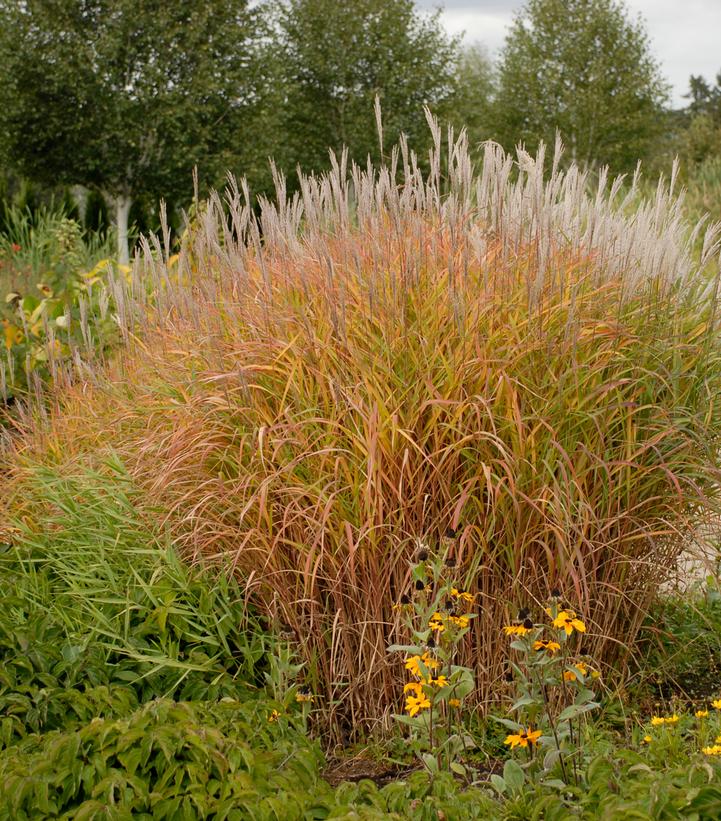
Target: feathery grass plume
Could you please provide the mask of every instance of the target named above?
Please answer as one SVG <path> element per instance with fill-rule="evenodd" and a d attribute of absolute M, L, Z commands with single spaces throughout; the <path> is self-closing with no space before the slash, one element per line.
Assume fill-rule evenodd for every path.
<path fill-rule="evenodd" d="M 24 460 L 76 460 L 113 445 L 190 560 L 221 562 L 243 582 L 249 598 L 295 632 L 312 690 L 330 707 L 324 713 L 330 732 L 361 731 L 389 718 L 403 673 L 385 651 L 389 627 L 398 621 L 392 606 L 410 589 L 409 565 L 418 537 L 432 544 L 463 521 L 454 546 L 457 579 L 483 604 L 458 661 L 475 669 L 478 701 L 485 702 L 503 680 L 504 644 L 497 635 L 508 602 L 541 602 L 557 586 L 570 606 L 587 616 L 585 649 L 600 662 L 619 665 L 634 644 L 645 609 L 696 523 L 714 509 L 718 497 L 721 365 L 715 304 L 717 282 L 704 273 L 719 251 L 716 227 L 708 229 L 700 260 L 695 258 L 672 181 L 631 213 L 637 179 L 623 198 L 620 183 L 601 174 L 596 186 L 576 165 L 561 171 L 557 144 L 549 177 L 543 178 L 544 158 L 520 151 L 516 160 L 489 142 L 479 174 L 473 174 L 464 133 L 444 146 L 440 127 L 431 120 L 434 144 L 426 177 L 405 141 L 391 151 L 383 168 L 349 166 L 343 153 L 324 176 L 301 176 L 299 192 L 290 196 L 276 171 L 277 199 L 254 214 L 244 182 L 195 209 L 174 263 L 156 241 L 145 240 L 129 285 L 117 280 L 112 291 L 128 348 L 102 379 L 66 390 L 45 424 L 16 445 Z M 10 487 L 22 494 L 22 468 L 17 466 Z"/>

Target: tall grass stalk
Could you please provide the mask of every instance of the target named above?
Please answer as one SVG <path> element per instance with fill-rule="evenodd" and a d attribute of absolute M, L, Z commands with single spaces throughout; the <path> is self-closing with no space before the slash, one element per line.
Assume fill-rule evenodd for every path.
<path fill-rule="evenodd" d="M 106 373 L 63 392 L 50 412 L 18 446 L 12 486 L 22 494 L 23 460 L 84 458 L 111 442 L 190 560 L 218 562 L 240 579 L 250 600 L 293 631 L 311 683 L 325 699 L 327 723 L 338 738 L 383 723 L 398 705 L 402 666 L 384 652 L 400 621 L 392 606 L 408 591 L 410 559 L 418 538 L 437 543 L 451 527 L 459 536 L 446 544 L 481 608 L 458 661 L 475 669 L 479 704 L 488 704 L 503 688 L 505 651 L 499 628 L 517 606 L 539 607 L 556 587 L 587 622 L 589 654 L 619 670 L 632 650 L 644 613 L 692 530 L 715 510 L 718 497 L 721 365 L 716 304 L 718 281 L 704 273 L 719 254 L 717 226 L 704 231 L 700 264 L 691 252 L 696 238 L 684 223 L 673 177 L 631 213 L 637 179 L 622 198 L 620 181 L 601 175 L 595 188 L 577 167 L 561 170 L 557 145 L 551 175 L 543 178 L 544 155 L 511 157 L 488 143 L 480 173 L 472 173 L 465 136 L 444 138 L 431 119 L 435 143 L 426 177 L 403 142 L 382 168 L 349 167 L 344 154 L 323 177 L 301 177 L 300 193 L 290 197 L 279 173 L 276 198 L 255 215 L 243 182 L 212 198 L 189 225 L 177 260 L 157 240 L 146 239 L 129 284 L 110 283 L 128 348 Z"/>

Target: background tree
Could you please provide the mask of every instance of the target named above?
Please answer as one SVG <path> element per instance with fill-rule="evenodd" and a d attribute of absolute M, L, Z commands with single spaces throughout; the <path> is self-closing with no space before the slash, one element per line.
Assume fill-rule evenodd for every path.
<path fill-rule="evenodd" d="M 429 138 L 423 110 L 425 104 L 443 116 L 448 111 L 455 87 L 456 42 L 444 33 L 437 15 L 425 16 L 419 14 L 411 0 L 356 0 L 346 3 L 335 0 L 290 0 L 279 7 L 278 34 L 286 97 L 282 132 L 284 144 L 275 157 L 287 170 L 300 163 L 306 171 L 327 167 L 329 147 L 337 151 L 345 145 L 354 159 L 364 164 L 367 155 L 377 158 L 379 152 L 374 115 L 374 97 L 379 94 L 383 112 L 385 143 L 391 146 L 401 132 L 406 133 L 412 146 L 421 153 Z"/>
<path fill-rule="evenodd" d="M 668 90 L 650 50 L 648 38 L 641 20 L 630 19 L 622 3 L 611 0 L 530 0 L 515 19 L 502 53 L 496 111 L 498 134 L 508 149 L 520 141 L 533 150 L 541 139 L 552 143 L 558 128 L 567 146 L 570 158 L 584 164 L 608 164 L 616 171 L 630 170 L 648 152 L 663 126 L 662 111 L 668 97 Z"/>
<path fill-rule="evenodd" d="M 721 156 L 721 72 L 718 73 L 714 86 L 701 76 L 690 76 L 689 92 L 686 96 L 690 101 L 685 111 L 686 118 L 685 129 L 682 136 L 680 150 L 690 164 L 698 164 Z"/>
<path fill-rule="evenodd" d="M 12 166 L 28 178 L 49 184 L 66 183 L 100 190 L 113 205 L 117 228 L 120 260 L 128 259 L 128 216 L 132 200 L 145 196 L 173 198 L 191 193 L 194 164 L 209 180 L 230 164 L 237 147 L 242 148 L 246 127 L 262 98 L 258 61 L 255 55 L 255 20 L 246 0 L 176 0 L 172 3 L 152 3 L 142 0 L 0 0 L 0 141 Z"/>
<path fill-rule="evenodd" d="M 460 52 L 456 66 L 456 84 L 449 118 L 457 128 L 465 127 L 468 132 L 470 146 L 474 154 L 480 142 L 493 137 L 493 100 L 496 88 L 496 72 L 487 50 L 483 45 L 477 43 L 464 47 Z"/>

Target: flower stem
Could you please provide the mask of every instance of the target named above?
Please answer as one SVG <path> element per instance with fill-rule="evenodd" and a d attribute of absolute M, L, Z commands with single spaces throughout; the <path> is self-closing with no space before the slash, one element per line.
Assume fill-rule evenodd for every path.
<path fill-rule="evenodd" d="M 545 684 L 543 684 L 537 671 L 538 670 L 534 670 L 538 683 L 539 688 L 543 699 L 545 712 L 553 734 L 559 756 L 559 762 L 563 776 L 565 782 L 569 781 L 562 752 L 561 751 L 560 744 L 555 723 L 552 716 Z"/>

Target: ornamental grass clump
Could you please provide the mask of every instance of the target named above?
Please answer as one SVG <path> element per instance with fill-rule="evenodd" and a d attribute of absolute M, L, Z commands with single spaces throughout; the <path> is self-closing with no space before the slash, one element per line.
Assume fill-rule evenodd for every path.
<path fill-rule="evenodd" d="M 570 608 L 585 615 L 584 650 L 600 664 L 622 670 L 659 583 L 667 577 L 690 532 L 714 510 L 718 496 L 721 368 L 715 279 L 707 274 L 719 250 L 711 229 L 697 258 L 671 184 L 661 183 L 654 199 L 630 211 L 637 192 L 621 197 L 621 184 L 602 175 L 594 182 L 573 165 L 561 171 L 558 155 L 544 178 L 544 156 L 510 156 L 489 142 L 479 173 L 474 175 L 464 136 L 445 145 L 434 122 L 435 144 L 426 174 L 404 143 L 382 168 L 349 167 L 342 155 L 326 175 L 300 178 L 300 191 L 290 196 L 279 173 L 277 199 L 256 213 L 241 184 L 200 207 L 171 266 L 169 243 L 146 241 L 129 284 L 113 280 L 111 297 L 127 349 L 110 366 L 57 395 L 46 414 L 14 442 L 8 482 L 9 507 L 23 515 L 23 463 L 50 459 L 62 464 L 92 459 L 112 447 L 143 491 L 143 500 L 190 562 L 217 562 L 242 581 L 248 600 L 289 631 L 327 725 L 338 739 L 390 724 L 402 679 L 397 661 L 385 652 L 388 631 L 400 618 L 394 607 L 408 590 L 417 535 L 434 544 L 452 528 L 460 583 L 484 608 L 469 624 L 455 663 L 475 671 L 474 702 L 487 704 L 503 685 L 506 648 L 499 636 L 507 601 L 545 602 L 555 586 L 563 590 Z"/>

